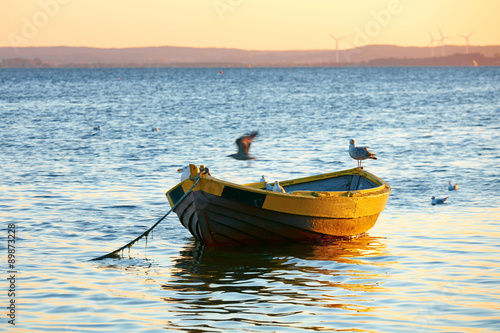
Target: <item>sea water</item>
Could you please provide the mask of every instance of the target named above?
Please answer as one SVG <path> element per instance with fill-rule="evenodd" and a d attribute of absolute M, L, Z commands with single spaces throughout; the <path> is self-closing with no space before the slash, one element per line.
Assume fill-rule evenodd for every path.
<path fill-rule="evenodd" d="M 1 331 L 22 332 L 301 332 L 312 331 L 387 332 L 500 332 L 500 167 L 500 68 L 452 68 L 195 68 L 99 69 L 0 69 L 1 160 L 0 167 L 0 211 L 2 224 Z M 177 169 L 189 163 L 206 165 L 214 177 L 238 183 L 258 182 L 263 174 L 269 181 L 289 179 L 356 167 L 356 162 L 347 155 L 351 137 L 360 146 L 367 146 L 379 159 L 363 161 L 364 168 L 390 183 L 393 191 L 374 228 L 361 238 L 329 244 L 297 244 L 212 250 L 201 247 L 180 224 L 174 213 L 168 216 L 150 236 L 122 253 L 122 258 L 88 261 L 122 246 L 146 230 L 170 209 L 164 193 L 181 180 Z M 249 152 L 257 158 L 251 162 L 234 160 L 226 156 L 236 151 L 235 138 L 254 129 L 260 131 Z M 444 205 L 431 206 L 431 197 L 449 197 Z M 448 182 L 459 183 L 459 191 L 448 191 Z"/>

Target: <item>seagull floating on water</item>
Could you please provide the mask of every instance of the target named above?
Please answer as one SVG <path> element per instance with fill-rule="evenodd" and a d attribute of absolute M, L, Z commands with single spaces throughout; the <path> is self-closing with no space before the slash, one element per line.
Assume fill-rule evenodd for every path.
<path fill-rule="evenodd" d="M 189 178 L 190 176 L 190 170 L 189 166 L 184 166 L 184 167 L 177 170 L 178 172 L 182 172 L 181 177 L 181 182 Z"/>
<path fill-rule="evenodd" d="M 349 143 L 349 155 L 358 162 L 358 168 L 361 168 L 361 161 L 368 158 L 377 160 L 374 153 L 368 151 L 367 147 L 356 147 L 355 144 L 355 140 L 351 139 Z"/>
<path fill-rule="evenodd" d="M 273 188 L 273 191 L 278 192 L 286 193 L 284 189 L 279 183 L 278 181 L 275 181 Z"/>
<path fill-rule="evenodd" d="M 448 190 L 458 190 L 458 184 L 452 184 L 452 182 L 450 181 L 448 186 Z"/>
<path fill-rule="evenodd" d="M 268 183 L 264 175 L 262 175 L 262 177 L 260 181 L 260 182 L 264 182 L 266 186 L 266 190 L 270 190 L 271 191 L 273 190 L 273 186 Z"/>
<path fill-rule="evenodd" d="M 443 198 L 438 198 L 437 200 L 435 196 L 432 196 L 432 205 L 440 204 L 444 204 L 445 202 L 448 198 L 449 197 Z"/>
<path fill-rule="evenodd" d="M 251 144 L 254 139 L 258 134 L 258 131 L 254 131 L 252 132 L 244 135 L 237 139 L 235 142 L 238 148 L 238 152 L 234 154 L 228 155 L 228 157 L 232 157 L 239 160 L 244 160 L 255 159 L 254 157 L 249 155 L 249 151 Z"/>

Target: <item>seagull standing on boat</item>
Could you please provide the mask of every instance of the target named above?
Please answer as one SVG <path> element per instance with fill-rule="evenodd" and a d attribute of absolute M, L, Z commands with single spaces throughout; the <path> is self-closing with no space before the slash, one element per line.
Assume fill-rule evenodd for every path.
<path fill-rule="evenodd" d="M 189 178 L 190 176 L 190 170 L 189 166 L 184 166 L 184 167 L 177 170 L 177 172 L 182 172 L 181 177 L 181 182 Z"/>
<path fill-rule="evenodd" d="M 355 144 L 355 140 L 351 139 L 349 143 L 349 155 L 358 162 L 358 168 L 361 168 L 361 161 L 365 159 L 373 159 L 377 160 L 374 153 L 368 151 L 367 147 L 356 147 Z"/>
<path fill-rule="evenodd" d="M 260 181 L 260 182 L 264 182 L 266 186 L 266 190 L 270 190 L 271 191 L 273 190 L 273 186 L 268 183 L 264 175 L 262 175 L 262 177 Z"/>
<path fill-rule="evenodd" d="M 279 183 L 278 181 L 275 181 L 273 188 L 273 191 L 278 192 L 286 193 L 284 189 Z"/>
<path fill-rule="evenodd" d="M 452 184 L 452 182 L 450 181 L 448 186 L 448 190 L 450 191 L 454 190 L 458 190 L 458 184 Z"/>
<path fill-rule="evenodd" d="M 432 205 L 440 204 L 444 204 L 445 202 L 448 198 L 449 197 L 443 198 L 438 198 L 437 200 L 435 196 L 432 196 Z"/>
<path fill-rule="evenodd" d="M 244 135 L 237 139 L 235 142 L 238 148 L 238 149 L 237 153 L 229 155 L 228 156 L 228 157 L 232 157 L 239 160 L 244 160 L 255 159 L 254 157 L 249 155 L 249 151 L 251 144 L 254 139 L 258 134 L 258 131 L 254 131 L 252 132 Z"/>

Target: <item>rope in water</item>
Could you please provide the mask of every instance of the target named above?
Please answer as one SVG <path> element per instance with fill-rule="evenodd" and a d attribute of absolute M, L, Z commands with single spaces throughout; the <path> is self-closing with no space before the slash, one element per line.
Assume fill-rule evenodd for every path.
<path fill-rule="evenodd" d="M 197 176 L 193 178 L 188 178 L 191 180 L 196 180 L 193 186 L 187 191 L 185 193 L 175 204 L 166 214 L 162 217 L 151 227 L 145 232 L 127 244 L 119 248 L 118 249 L 107 254 L 90 260 L 94 261 L 101 260 L 107 258 L 112 258 L 117 257 L 117 253 L 125 249 L 125 248 L 129 248 L 145 236 L 146 236 L 162 221 L 175 209 L 199 182 L 202 174 L 206 172 L 208 173 L 208 169 L 201 169 Z"/>

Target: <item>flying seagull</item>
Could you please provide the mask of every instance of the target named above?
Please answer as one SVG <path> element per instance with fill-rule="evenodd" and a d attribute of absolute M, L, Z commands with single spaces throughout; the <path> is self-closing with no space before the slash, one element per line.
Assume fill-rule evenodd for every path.
<path fill-rule="evenodd" d="M 249 151 L 251 144 L 254 139 L 258 134 L 258 131 L 254 131 L 252 132 L 244 135 L 237 139 L 235 142 L 238 148 L 238 149 L 237 153 L 229 155 L 228 156 L 228 157 L 232 157 L 239 160 L 244 160 L 255 159 L 254 157 L 249 155 Z"/>
<path fill-rule="evenodd" d="M 452 182 L 450 181 L 448 186 L 448 190 L 458 190 L 458 184 L 452 184 Z"/>
<path fill-rule="evenodd" d="M 440 204 L 444 204 L 444 203 L 448 198 L 449 197 L 443 198 L 436 199 L 436 197 L 434 196 L 432 196 L 432 205 Z"/>
<path fill-rule="evenodd" d="M 368 158 L 377 160 L 378 159 L 374 156 L 377 155 L 368 151 L 367 147 L 356 147 L 355 144 L 355 140 L 351 139 L 349 143 L 349 155 L 354 159 L 358 161 L 358 168 L 361 168 L 361 161 Z"/>

